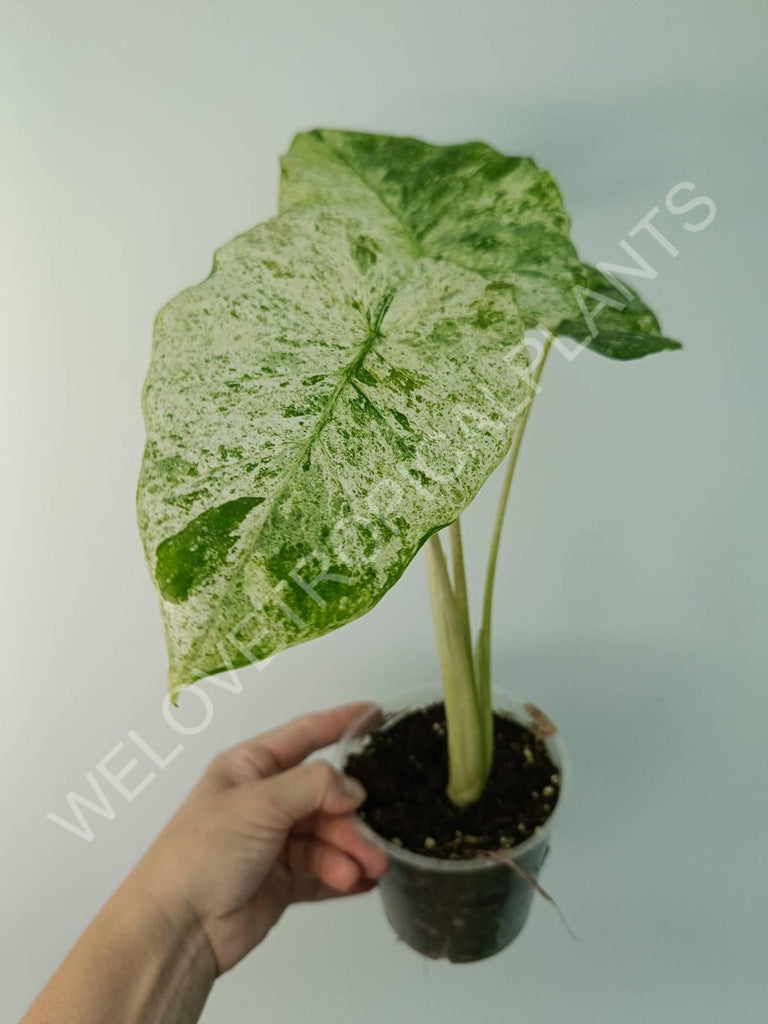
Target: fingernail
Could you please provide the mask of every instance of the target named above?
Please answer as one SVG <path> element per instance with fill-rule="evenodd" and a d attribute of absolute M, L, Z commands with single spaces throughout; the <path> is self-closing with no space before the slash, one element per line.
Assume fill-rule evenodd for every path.
<path fill-rule="evenodd" d="M 350 799 L 361 800 L 365 799 L 366 793 L 360 782 L 356 779 L 347 775 L 342 775 L 341 782 L 341 786 L 344 792 Z"/>

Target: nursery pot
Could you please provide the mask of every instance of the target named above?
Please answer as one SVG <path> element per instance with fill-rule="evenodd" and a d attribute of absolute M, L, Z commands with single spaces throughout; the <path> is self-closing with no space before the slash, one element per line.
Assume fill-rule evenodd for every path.
<path fill-rule="evenodd" d="M 549 849 L 553 821 L 561 807 L 567 775 L 563 770 L 564 752 L 557 733 L 544 741 L 548 753 L 560 776 L 559 796 L 552 812 L 539 831 L 515 847 L 498 851 L 507 861 L 513 860 L 519 869 L 486 856 L 459 860 L 433 858 L 401 847 L 375 832 L 360 817 L 356 819 L 358 827 L 367 840 L 386 852 L 391 866 L 377 884 L 387 918 L 399 938 L 424 956 L 458 963 L 482 960 L 504 949 L 518 936 L 527 920 L 535 893 L 531 880 L 536 880 Z M 367 738 L 376 728 L 387 728 L 408 715 L 443 699 L 439 685 L 412 690 L 381 703 L 385 724 L 376 711 L 366 713 L 344 734 L 339 749 L 340 766 L 364 747 Z M 535 723 L 520 701 L 503 691 L 496 691 L 495 712 L 533 730 Z"/>

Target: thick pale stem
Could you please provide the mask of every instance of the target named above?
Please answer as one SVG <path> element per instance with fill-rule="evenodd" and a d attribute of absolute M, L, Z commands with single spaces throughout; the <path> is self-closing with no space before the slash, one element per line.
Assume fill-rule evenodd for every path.
<path fill-rule="evenodd" d="M 470 667 L 473 671 L 472 642 L 469 605 L 460 522 L 458 518 L 449 528 L 452 563 L 452 575 L 455 598 L 461 620 L 462 632 L 467 651 Z M 473 686 L 474 684 L 474 670 L 473 672 Z"/>
<path fill-rule="evenodd" d="M 497 508 L 486 573 L 481 627 L 478 635 L 476 665 L 480 719 L 486 732 L 483 738 L 484 750 L 492 750 L 492 737 L 487 736 L 487 730 L 492 728 L 491 674 L 490 669 L 491 631 L 493 594 L 500 541 L 509 494 L 522 441 L 543 370 L 552 342 L 552 335 L 548 333 L 542 352 L 541 357 L 532 377 L 532 392 L 517 428 L 509 455 Z"/>
<path fill-rule="evenodd" d="M 437 643 L 442 672 L 446 717 L 449 771 L 447 795 L 456 806 L 465 806 L 477 800 L 482 793 L 487 777 L 485 753 L 482 744 L 482 736 L 473 677 L 472 660 L 466 646 L 458 604 L 452 589 L 443 550 L 439 538 L 434 534 L 425 546 L 428 575 Z"/>

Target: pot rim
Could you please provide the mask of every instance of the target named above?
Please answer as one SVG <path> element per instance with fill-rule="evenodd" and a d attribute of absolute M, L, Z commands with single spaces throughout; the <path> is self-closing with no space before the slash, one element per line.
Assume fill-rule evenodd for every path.
<path fill-rule="evenodd" d="M 380 721 L 381 713 L 400 715 L 443 699 L 443 690 L 441 684 L 425 684 L 393 694 L 361 715 L 346 729 L 337 746 L 336 765 L 341 770 L 355 742 L 371 731 Z M 391 859 L 425 871 L 462 873 L 499 869 L 505 867 L 496 858 L 478 856 L 474 858 L 456 859 L 430 857 L 399 846 L 379 834 L 355 813 L 355 825 L 367 841 L 384 851 Z M 566 792 L 570 789 L 571 765 L 559 728 L 553 736 L 544 738 L 545 745 L 560 775 L 558 800 L 548 818 L 538 833 L 534 833 L 516 847 L 495 850 L 507 860 L 517 860 L 549 838 L 554 820 L 559 816 Z M 534 723 L 522 700 L 503 688 L 493 687 L 494 711 L 509 714 L 517 722 L 530 728 Z"/>

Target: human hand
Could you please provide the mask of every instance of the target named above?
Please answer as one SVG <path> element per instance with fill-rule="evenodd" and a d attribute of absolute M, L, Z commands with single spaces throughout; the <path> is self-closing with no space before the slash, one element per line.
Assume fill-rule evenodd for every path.
<path fill-rule="evenodd" d="M 214 970 L 219 975 L 233 966 L 264 938 L 290 904 L 364 892 L 372 888 L 389 865 L 385 854 L 364 840 L 350 816 L 366 797 L 359 783 L 341 774 L 325 760 L 304 761 L 312 753 L 338 740 L 346 728 L 372 705 L 352 704 L 302 717 L 241 744 L 218 756 L 124 885 L 150 898 L 180 932 L 198 927 L 204 933 L 215 960 Z"/>

